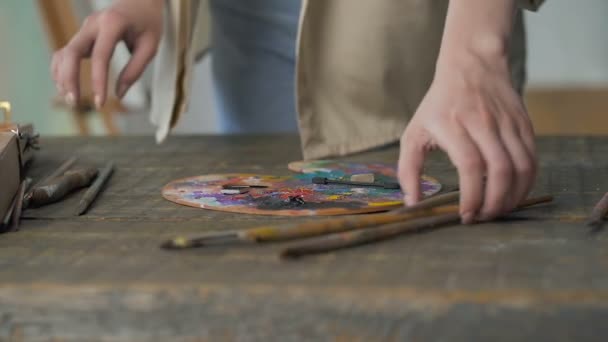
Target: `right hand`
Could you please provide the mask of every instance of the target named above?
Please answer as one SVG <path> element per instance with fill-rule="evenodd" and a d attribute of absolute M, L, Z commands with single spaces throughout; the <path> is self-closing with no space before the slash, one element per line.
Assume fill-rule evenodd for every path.
<path fill-rule="evenodd" d="M 66 46 L 55 52 L 52 59 L 51 70 L 54 81 L 59 92 L 70 106 L 76 106 L 80 100 L 80 64 L 83 59 L 91 58 L 92 71 L 92 87 L 96 107 L 102 107 L 107 98 L 107 89 L 109 64 L 116 46 L 120 41 L 124 41 L 131 54 L 131 58 L 121 72 L 114 87 L 117 97 L 122 98 L 129 88 L 142 74 L 149 63 L 156 53 L 162 33 L 164 0 L 116 0 L 112 5 L 105 9 L 97 12 L 87 18 L 80 29 Z"/>
<path fill-rule="evenodd" d="M 460 212 L 463 223 L 468 224 L 477 221 L 488 221 L 511 211 L 525 199 L 533 185 L 537 170 L 537 159 L 533 127 L 521 97 L 513 88 L 507 56 L 482 56 L 468 51 L 460 52 L 456 54 L 446 54 L 438 60 L 435 77 L 428 91 L 402 136 L 399 166 L 399 178 L 404 189 L 410 190 L 404 201 L 409 205 L 417 203 L 421 198 L 419 181 L 427 151 L 438 147 L 445 151 L 458 170 L 460 190 Z"/>

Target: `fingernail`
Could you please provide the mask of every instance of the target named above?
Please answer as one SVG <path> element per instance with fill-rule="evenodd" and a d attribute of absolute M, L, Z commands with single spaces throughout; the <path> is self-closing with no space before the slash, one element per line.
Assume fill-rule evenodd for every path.
<path fill-rule="evenodd" d="M 96 108 L 96 109 L 100 109 L 102 106 L 101 96 L 99 95 L 95 95 L 94 100 Z"/>
<path fill-rule="evenodd" d="M 76 105 L 75 95 L 71 92 L 70 92 L 65 96 L 65 100 L 67 104 L 71 107 L 75 107 Z"/>
<path fill-rule="evenodd" d="M 127 91 L 128 89 L 128 85 L 123 83 L 121 84 L 120 84 L 118 88 L 118 92 L 117 95 L 119 99 L 122 99 Z"/>
<path fill-rule="evenodd" d="M 474 223 L 474 217 L 473 213 L 469 212 L 467 212 L 462 214 L 461 215 L 461 219 L 463 224 L 470 224 Z"/>

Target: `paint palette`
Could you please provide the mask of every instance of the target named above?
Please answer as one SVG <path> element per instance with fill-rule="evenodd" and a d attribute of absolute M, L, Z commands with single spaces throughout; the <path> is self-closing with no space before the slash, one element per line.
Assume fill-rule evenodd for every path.
<path fill-rule="evenodd" d="M 385 164 L 360 164 L 331 162 L 331 168 L 317 167 L 313 172 L 312 167 L 295 168 L 309 164 L 290 163 L 290 169 L 308 172 L 287 176 L 276 176 L 249 174 L 219 174 L 198 176 L 174 181 L 163 188 L 163 195 L 166 199 L 184 205 L 200 208 L 240 213 L 291 216 L 338 215 L 377 212 L 401 207 L 403 195 L 400 190 L 358 186 L 313 184 L 312 177 L 342 178 L 347 175 L 372 172 L 378 176 L 377 180 L 395 182 L 395 170 Z M 421 181 L 424 195 L 428 196 L 436 193 L 441 189 L 441 185 L 435 179 L 424 176 Z M 231 194 L 223 193 L 226 186 L 243 189 Z"/>

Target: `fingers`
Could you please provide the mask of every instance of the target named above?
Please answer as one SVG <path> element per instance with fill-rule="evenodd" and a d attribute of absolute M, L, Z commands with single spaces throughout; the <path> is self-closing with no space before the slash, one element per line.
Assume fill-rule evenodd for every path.
<path fill-rule="evenodd" d="M 107 96 L 107 87 L 109 68 L 110 62 L 116 46 L 122 38 L 126 31 L 127 27 L 124 20 L 118 15 L 112 13 L 114 12 L 106 12 L 99 20 L 99 25 L 105 28 L 99 31 L 93 50 L 91 63 L 92 67 L 92 85 L 95 98 L 95 105 L 99 108 L 105 103 Z"/>
<path fill-rule="evenodd" d="M 513 209 L 526 197 L 534 182 L 536 170 L 536 162 L 533 129 L 525 114 L 525 109 L 519 110 L 514 102 L 501 103 L 486 103 L 492 110 L 459 110 L 450 115 L 430 116 L 431 120 L 424 116 L 410 124 L 402 137 L 399 164 L 399 178 L 402 188 L 407 191 L 405 201 L 409 206 L 420 200 L 420 176 L 422 172 L 427 146 L 437 143 L 448 155 L 453 164 L 457 167 L 460 186 L 460 213 L 463 223 L 467 224 L 477 220 L 490 220 Z M 505 110 L 509 106 L 516 110 Z"/>
<path fill-rule="evenodd" d="M 80 68 L 81 56 L 73 51 L 69 50 L 68 51 L 64 51 L 61 57 L 61 66 L 58 72 L 59 74 L 59 83 L 58 87 L 64 95 L 66 103 L 71 107 L 75 107 L 79 100 L 80 78 Z"/>
<path fill-rule="evenodd" d="M 99 107 L 104 103 L 107 96 L 107 88 L 109 64 L 116 46 L 126 33 L 127 29 L 126 20 L 119 14 L 111 10 L 107 10 L 93 15 L 86 20 L 80 30 L 65 47 L 54 54 L 51 69 L 52 74 L 59 92 L 65 96 L 65 100 L 69 105 L 74 106 L 79 102 L 80 92 L 80 64 L 83 59 L 91 57 L 92 72 L 92 86 L 95 97 L 95 104 Z"/>
<path fill-rule="evenodd" d="M 409 128 L 401 142 L 400 156 L 398 164 L 398 174 L 400 183 L 404 193 L 404 200 L 406 205 L 410 206 L 419 202 L 422 196 L 420 188 L 420 177 L 422 173 L 426 151 L 424 143 L 421 139 L 417 139 L 419 136 L 418 132 L 409 133 L 417 128 Z"/>
<path fill-rule="evenodd" d="M 529 152 L 523 140 L 513 123 L 501 129 L 501 137 L 513 163 L 513 172 L 514 172 L 511 196 L 506 206 L 505 211 L 511 211 L 527 196 L 534 182 L 536 169 L 535 166 L 534 158 Z"/>
<path fill-rule="evenodd" d="M 153 36 L 149 35 L 149 36 L 142 37 L 134 48 L 131 59 L 124 68 L 119 76 L 116 88 L 116 93 L 119 98 L 122 98 L 131 86 L 143 73 L 146 67 L 156 53 L 158 42 Z"/>
<path fill-rule="evenodd" d="M 525 199 L 532 187 L 536 178 L 537 166 L 535 139 L 534 130 L 524 105 L 513 111 L 521 114 L 514 117 L 519 119 L 510 124 L 506 123 L 502 126 L 506 128 L 501 130 L 502 138 L 511 155 L 514 165 L 516 175 L 515 179 L 520 183 L 516 187 L 512 201 L 509 206 L 509 210 L 514 209 L 521 201 Z"/>
<path fill-rule="evenodd" d="M 490 220 L 505 212 L 508 207 L 512 189 L 514 174 L 514 167 L 510 155 L 507 151 L 501 138 L 497 127 L 493 119 L 486 120 L 483 126 L 478 124 L 485 120 L 476 120 L 476 124 L 470 123 L 467 127 L 467 131 L 475 142 L 479 149 L 486 165 L 486 175 L 487 179 L 485 193 L 484 203 L 479 214 L 479 220 Z"/>
<path fill-rule="evenodd" d="M 80 94 L 80 64 L 82 59 L 90 57 L 91 49 L 94 42 L 97 28 L 91 20 L 86 20 L 81 29 L 70 41 L 66 46 L 54 54 L 51 66 L 52 75 L 60 95 L 65 96 L 65 100 L 70 106 L 74 106 L 78 103 Z"/>
<path fill-rule="evenodd" d="M 527 113 L 525 113 L 525 118 L 524 122 L 520 123 L 517 130 L 518 136 L 523 143 L 526 148 L 528 155 L 530 159 L 530 164 L 532 171 L 529 177 L 530 183 L 527 191 L 525 195 L 529 193 L 534 185 L 536 178 L 538 170 L 538 162 L 536 148 L 535 134 L 534 129 L 530 120 Z M 516 206 L 520 203 L 515 203 Z"/>
<path fill-rule="evenodd" d="M 473 223 L 484 201 L 484 190 L 483 179 L 485 171 L 485 164 L 479 149 L 464 128 L 458 124 L 454 123 L 442 125 L 440 130 L 434 134 L 437 139 L 440 146 L 445 151 L 452 162 L 456 167 L 458 171 L 460 190 L 460 215 L 464 224 L 468 224 Z"/>
<path fill-rule="evenodd" d="M 523 105 L 520 110 L 522 113 L 522 119 L 518 122 L 516 131 L 518 135 L 523 142 L 529 154 L 532 158 L 536 169 L 536 149 L 535 134 L 533 126 L 529 117 L 527 111 Z"/>

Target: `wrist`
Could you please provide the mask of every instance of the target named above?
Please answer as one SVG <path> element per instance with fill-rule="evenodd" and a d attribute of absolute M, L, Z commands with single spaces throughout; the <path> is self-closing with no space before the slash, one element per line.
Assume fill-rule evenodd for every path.
<path fill-rule="evenodd" d="M 516 7 L 515 0 L 452 0 L 449 4 L 441 46 L 437 62 L 437 71 L 456 66 L 474 70 L 481 68 L 486 68 L 508 70 L 509 44 Z"/>
<path fill-rule="evenodd" d="M 508 62 L 509 52 L 508 37 L 483 33 L 476 35 L 471 35 L 465 39 L 449 40 L 445 40 L 441 47 L 436 66 L 436 73 L 451 72 L 454 68 L 463 69 L 467 71 L 482 69 L 488 71 L 508 72 Z"/>
<path fill-rule="evenodd" d="M 443 57 L 452 58 L 459 55 L 474 56 L 484 59 L 504 59 L 508 58 L 509 48 L 509 36 L 504 34 L 487 32 L 473 33 L 459 32 L 459 37 L 452 37 L 448 34 L 444 39 L 442 43 L 439 55 L 440 60 Z"/>

